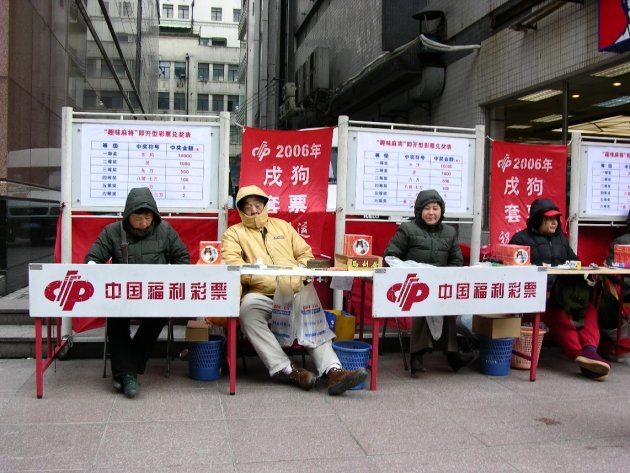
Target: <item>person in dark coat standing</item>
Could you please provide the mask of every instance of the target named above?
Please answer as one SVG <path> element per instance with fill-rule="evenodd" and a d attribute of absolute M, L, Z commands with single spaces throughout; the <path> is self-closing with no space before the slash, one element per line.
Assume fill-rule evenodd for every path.
<path fill-rule="evenodd" d="M 404 261 L 410 260 L 436 266 L 463 266 L 463 257 L 455 228 L 443 223 L 445 207 L 445 203 L 437 190 L 422 190 L 418 195 L 414 207 L 414 220 L 401 224 L 385 249 L 384 257 L 392 256 Z M 433 332 L 442 332 L 434 338 L 443 344 L 448 363 L 455 372 L 473 360 L 474 354 L 463 354 L 458 351 L 457 337 L 456 316 L 446 316 L 429 323 L 426 317 L 413 317 L 410 340 L 410 370 L 413 377 L 418 372 L 425 371 L 423 364 L 423 354 L 432 351 L 434 341 Z"/>
<path fill-rule="evenodd" d="M 606 380 L 610 371 L 610 364 L 597 353 L 600 337 L 596 309 L 590 302 L 586 307 L 583 314 L 583 322 L 577 323 L 569 312 L 552 299 L 548 299 L 546 310 L 541 318 L 567 355 L 577 363 L 583 376 L 600 381 Z M 568 260 L 578 260 L 577 255 L 569 245 L 568 241 L 562 232 L 560 222 L 561 210 L 549 199 L 536 199 L 531 204 L 526 228 L 514 234 L 509 244 L 530 246 L 530 260 L 532 264 L 540 266 L 546 265 L 553 266 L 563 264 Z M 550 276 L 549 280 L 551 293 L 554 294 L 553 280 Z"/>
<path fill-rule="evenodd" d="M 173 227 L 169 223 L 162 220 L 154 197 L 148 188 L 133 188 L 128 194 L 122 220 L 106 225 L 91 247 L 84 259 L 85 263 L 106 263 L 111 260 L 111 264 L 190 264 L 190 256 L 188 250 Z M 130 318 L 107 318 L 107 333 L 109 340 L 114 391 L 123 392 L 129 398 L 135 397 L 139 389 L 138 374 L 143 374 L 147 361 L 166 322 L 165 318 L 142 318 L 133 339 L 130 334 Z"/>

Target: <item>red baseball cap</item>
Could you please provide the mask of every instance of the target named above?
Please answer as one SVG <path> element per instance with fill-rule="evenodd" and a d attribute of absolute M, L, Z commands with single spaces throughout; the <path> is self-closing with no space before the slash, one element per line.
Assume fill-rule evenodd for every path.
<path fill-rule="evenodd" d="M 557 210 L 553 210 L 553 209 L 545 212 L 543 215 L 547 217 L 553 217 L 559 215 L 561 215 L 561 212 Z"/>

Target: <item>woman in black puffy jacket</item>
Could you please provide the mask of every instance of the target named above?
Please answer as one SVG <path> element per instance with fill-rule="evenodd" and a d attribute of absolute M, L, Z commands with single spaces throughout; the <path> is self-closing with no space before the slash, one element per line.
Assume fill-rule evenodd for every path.
<path fill-rule="evenodd" d="M 566 354 L 575 361 L 584 376 L 594 380 L 603 381 L 608 377 L 611 365 L 596 352 L 600 337 L 596 309 L 590 302 L 584 310 L 583 319 L 577 321 L 558 303 L 550 298 L 542 318 Z M 531 263 L 540 266 L 545 265 L 556 266 L 570 260 L 578 259 L 561 230 L 559 208 L 549 199 L 537 199 L 532 202 L 526 229 L 520 231 L 511 237 L 510 244 L 530 246 L 531 250 L 530 259 Z M 550 277 L 549 283 L 554 283 Z M 557 291 L 552 290 L 552 295 Z"/>

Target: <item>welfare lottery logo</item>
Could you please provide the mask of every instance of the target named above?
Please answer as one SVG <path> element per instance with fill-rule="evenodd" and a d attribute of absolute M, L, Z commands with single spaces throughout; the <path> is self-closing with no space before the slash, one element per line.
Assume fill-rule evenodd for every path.
<path fill-rule="evenodd" d="M 58 302 L 63 311 L 72 311 L 74 306 L 78 302 L 89 300 L 94 293 L 94 286 L 88 281 L 82 280 L 77 270 L 69 270 L 66 275 L 63 281 L 54 281 L 48 284 L 45 289 L 44 294 L 47 299 L 52 302 Z"/>
<path fill-rule="evenodd" d="M 416 273 L 408 274 L 403 283 L 396 283 L 389 288 L 386 294 L 387 299 L 401 307 L 402 311 L 409 311 L 414 303 L 425 301 L 429 295 L 429 287 L 427 284 L 420 281 Z"/>

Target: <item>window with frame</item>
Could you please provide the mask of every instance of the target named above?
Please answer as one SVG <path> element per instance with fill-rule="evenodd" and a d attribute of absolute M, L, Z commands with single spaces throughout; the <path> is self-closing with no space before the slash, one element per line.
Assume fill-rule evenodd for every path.
<path fill-rule="evenodd" d="M 98 67 L 97 60 L 95 59 L 87 59 L 86 62 L 86 76 L 89 78 L 94 78 L 98 77 Z"/>
<path fill-rule="evenodd" d="M 214 7 L 212 7 L 211 10 L 211 21 L 222 21 L 222 8 Z"/>
<path fill-rule="evenodd" d="M 173 5 L 168 4 L 164 4 L 162 10 L 162 15 L 163 17 L 168 19 L 173 18 L 174 8 L 173 10 Z"/>
<path fill-rule="evenodd" d="M 208 81 L 209 79 L 209 64 L 207 63 L 199 63 L 198 66 L 198 80 L 203 81 Z"/>
<path fill-rule="evenodd" d="M 214 64 L 213 67 L 213 75 L 212 80 L 215 81 L 224 81 L 224 64 Z"/>
<path fill-rule="evenodd" d="M 197 111 L 200 112 L 205 112 L 209 111 L 209 95 L 207 94 L 198 94 L 197 97 Z"/>
<path fill-rule="evenodd" d="M 240 9 L 233 9 L 233 22 L 236 23 L 240 23 L 241 11 Z"/>
<path fill-rule="evenodd" d="M 101 60 L 101 72 L 100 77 L 102 78 L 109 79 L 113 78 L 113 76 L 105 60 Z"/>
<path fill-rule="evenodd" d="M 184 62 L 175 62 L 174 66 L 174 70 L 175 78 L 178 79 L 182 79 L 186 77 L 186 63 Z"/>
<path fill-rule="evenodd" d="M 178 111 L 182 111 L 185 110 L 185 93 L 176 93 L 178 92 L 174 93 L 174 110 Z"/>
<path fill-rule="evenodd" d="M 212 95 L 212 111 L 216 111 L 219 112 L 224 111 L 224 99 L 223 95 Z"/>
<path fill-rule="evenodd" d="M 239 128 L 235 126 L 231 126 L 230 129 L 230 145 L 236 145 L 240 144 L 240 141 L 241 135 L 239 131 Z"/>
<path fill-rule="evenodd" d="M 180 5 L 179 7 L 178 5 L 178 19 L 189 19 L 189 6 Z"/>
<path fill-rule="evenodd" d="M 238 82 L 238 65 L 228 65 L 228 81 L 237 82 Z"/>
<path fill-rule="evenodd" d="M 159 62 L 158 71 L 158 79 L 163 80 L 168 80 L 170 77 L 170 62 L 168 61 L 161 61 Z"/>
<path fill-rule="evenodd" d="M 227 98 L 227 111 L 230 112 L 237 111 L 239 107 L 240 101 L 240 99 L 238 95 L 228 95 Z"/>
<path fill-rule="evenodd" d="M 159 92 L 158 95 L 158 110 L 169 110 L 169 92 Z"/>
<path fill-rule="evenodd" d="M 210 39 L 208 38 L 201 38 L 200 36 L 199 41 L 199 45 L 206 46 L 208 46 L 210 43 Z"/>
<path fill-rule="evenodd" d="M 218 38 L 212 38 L 211 43 L 212 41 L 212 46 L 216 46 L 225 47 L 227 46 L 227 39 L 225 38 L 220 38 L 216 37 Z"/>
<path fill-rule="evenodd" d="M 127 1 L 124 1 L 118 4 L 118 10 L 119 16 L 123 16 L 132 17 L 133 15 L 133 7 L 131 2 Z"/>

